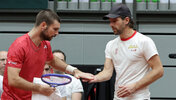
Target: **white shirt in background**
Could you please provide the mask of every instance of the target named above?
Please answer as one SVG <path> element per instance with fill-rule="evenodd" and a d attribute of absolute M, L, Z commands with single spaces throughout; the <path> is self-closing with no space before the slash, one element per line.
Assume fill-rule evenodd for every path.
<path fill-rule="evenodd" d="M 0 75 L 0 98 L 1 100 L 1 96 L 3 91 L 3 77 L 4 76 Z"/>
<path fill-rule="evenodd" d="M 32 100 L 61 100 L 61 96 L 62 97 L 68 96 L 66 95 L 65 86 L 65 85 L 61 86 L 57 86 L 56 88 L 56 91 L 49 96 L 47 96 L 40 94 L 33 93 L 32 96 Z M 45 83 L 40 79 L 42 78 L 34 78 L 33 82 L 35 83 L 42 84 L 47 84 Z"/>
<path fill-rule="evenodd" d="M 84 92 L 81 81 L 80 80 L 75 78 L 74 76 L 67 74 L 65 74 L 71 77 L 72 78 L 72 82 L 69 84 L 65 85 L 66 87 L 67 100 L 71 100 L 72 93 L 79 93 L 77 92 L 82 93 Z"/>

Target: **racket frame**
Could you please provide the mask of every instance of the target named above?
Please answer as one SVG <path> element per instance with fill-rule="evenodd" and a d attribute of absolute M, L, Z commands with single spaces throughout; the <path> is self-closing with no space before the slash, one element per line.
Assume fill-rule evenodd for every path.
<path fill-rule="evenodd" d="M 41 80 L 45 83 L 51 86 L 51 87 L 55 87 L 68 84 L 72 81 L 72 78 L 70 76 L 62 74 L 45 74 L 41 76 Z M 52 76 L 66 78 L 70 80 L 68 82 L 60 83 L 49 82 L 43 79 L 44 78 L 49 77 L 47 76 Z"/>

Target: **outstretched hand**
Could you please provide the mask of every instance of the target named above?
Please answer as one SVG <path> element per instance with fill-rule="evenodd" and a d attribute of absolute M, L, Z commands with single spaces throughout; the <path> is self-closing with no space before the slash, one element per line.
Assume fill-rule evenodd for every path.
<path fill-rule="evenodd" d="M 93 79 L 87 82 L 92 83 L 94 83 L 99 82 L 98 77 L 97 79 L 96 74 Z"/>
<path fill-rule="evenodd" d="M 77 79 L 81 79 L 80 78 L 84 81 L 82 82 L 87 82 L 94 79 L 94 75 L 90 73 L 86 73 L 81 71 L 77 69 L 74 70 L 74 75 Z"/>

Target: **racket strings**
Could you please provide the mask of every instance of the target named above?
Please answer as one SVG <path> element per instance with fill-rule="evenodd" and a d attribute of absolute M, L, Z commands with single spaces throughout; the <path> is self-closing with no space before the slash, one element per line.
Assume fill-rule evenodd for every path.
<path fill-rule="evenodd" d="M 60 84 L 69 82 L 70 80 L 68 78 L 62 77 L 52 76 L 48 76 L 44 78 L 42 78 L 46 81 L 52 83 L 56 83 Z"/>

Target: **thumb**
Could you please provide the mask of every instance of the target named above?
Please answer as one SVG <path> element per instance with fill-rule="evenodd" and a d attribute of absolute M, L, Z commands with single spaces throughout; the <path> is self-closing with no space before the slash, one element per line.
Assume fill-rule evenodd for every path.
<path fill-rule="evenodd" d="M 78 80 L 80 77 L 80 76 L 76 74 L 74 75 Z"/>
<path fill-rule="evenodd" d="M 124 85 L 119 85 L 119 88 L 122 88 L 123 86 Z"/>

